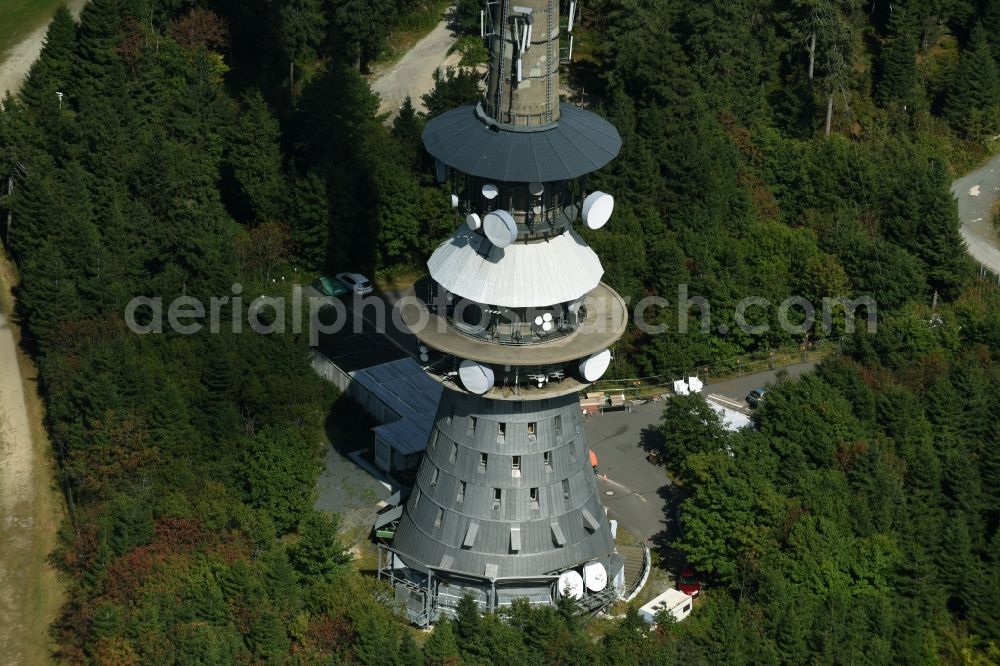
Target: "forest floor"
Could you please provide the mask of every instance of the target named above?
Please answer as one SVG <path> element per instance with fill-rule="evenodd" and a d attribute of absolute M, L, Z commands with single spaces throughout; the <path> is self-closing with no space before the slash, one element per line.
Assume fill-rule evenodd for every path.
<path fill-rule="evenodd" d="M 62 603 L 62 591 L 55 572 L 48 564 L 48 556 L 54 548 L 61 519 L 61 499 L 55 486 L 51 450 L 43 425 L 43 406 L 36 388 L 37 370 L 30 358 L 19 349 L 19 329 L 9 318 L 13 302 L 9 286 L 14 282 L 10 265 L 0 256 L 0 522 L 0 628 L 0 665 L 49 663 L 53 644 L 47 632 Z"/>
<path fill-rule="evenodd" d="M 434 73 L 441 67 L 454 67 L 461 61 L 461 54 L 457 52 L 450 55 L 448 52 L 457 39 L 447 19 L 442 19 L 434 29 L 419 41 L 396 62 L 375 73 L 371 81 L 372 89 L 382 97 L 379 113 L 389 113 L 393 118 L 408 95 L 418 111 L 426 111 L 421 99 L 423 95 L 429 93 L 434 87 Z"/>
<path fill-rule="evenodd" d="M 969 255 L 981 265 L 1000 276 L 1000 241 L 992 219 L 994 207 L 1000 195 L 1000 153 L 978 169 L 955 181 L 952 186 L 952 191 L 957 199 L 960 218 L 962 223 L 961 232 L 968 246 Z"/>
<path fill-rule="evenodd" d="M 42 48 L 50 19 L 60 2 L 49 0 L 15 0 L 0 9 L 0 37 L 0 99 L 9 91 L 17 93 L 32 64 L 37 58 Z M 66 4 L 74 16 L 78 16 L 86 0 L 67 0 Z"/>

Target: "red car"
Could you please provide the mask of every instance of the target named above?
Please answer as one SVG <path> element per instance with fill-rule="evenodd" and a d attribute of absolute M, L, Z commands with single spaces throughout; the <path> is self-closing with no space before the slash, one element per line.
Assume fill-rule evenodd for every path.
<path fill-rule="evenodd" d="M 702 586 L 693 569 L 687 567 L 681 574 L 676 583 L 676 588 L 682 592 L 689 595 L 693 598 L 699 596 Z"/>

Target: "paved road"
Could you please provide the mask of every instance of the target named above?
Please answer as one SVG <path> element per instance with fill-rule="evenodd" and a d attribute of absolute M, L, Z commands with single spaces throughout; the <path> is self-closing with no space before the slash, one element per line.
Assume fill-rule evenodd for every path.
<path fill-rule="evenodd" d="M 992 208 L 1000 193 L 1000 155 L 997 155 L 981 168 L 955 181 L 952 186 L 952 190 L 958 202 L 959 215 L 962 222 L 961 233 L 967 244 L 969 254 L 980 264 L 1000 276 L 1000 241 L 992 221 Z"/>
<path fill-rule="evenodd" d="M 421 40 L 396 63 L 390 69 L 377 75 L 372 84 L 372 89 L 381 96 L 380 113 L 389 112 L 393 117 L 408 95 L 418 110 L 427 111 L 420 97 L 432 90 L 434 85 L 434 73 L 440 67 L 457 66 L 462 56 L 457 53 L 448 56 L 449 50 L 456 40 L 446 20 L 442 20 L 430 33 Z"/>
<path fill-rule="evenodd" d="M 667 513 L 672 492 L 672 483 L 662 468 L 648 462 L 640 445 L 642 431 L 658 422 L 663 408 L 663 403 L 652 403 L 634 408 L 632 412 L 611 412 L 591 417 L 584 427 L 590 448 L 597 454 L 599 461 L 598 469 L 607 479 L 599 478 L 598 486 L 610 516 L 619 521 L 621 526 L 639 539 L 648 541 L 666 528 Z M 780 369 L 707 385 L 704 394 L 719 394 L 743 404 L 745 395 L 753 388 L 775 382 Z M 796 377 L 814 368 L 816 363 L 802 363 L 784 369 L 790 377 Z"/>

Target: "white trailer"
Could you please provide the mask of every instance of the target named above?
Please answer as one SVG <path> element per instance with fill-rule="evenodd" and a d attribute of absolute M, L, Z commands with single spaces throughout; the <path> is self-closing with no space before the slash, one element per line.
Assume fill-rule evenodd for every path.
<path fill-rule="evenodd" d="M 676 589 L 668 589 L 667 591 L 656 597 L 640 608 L 639 615 L 650 624 L 656 624 L 656 617 L 659 612 L 665 611 L 671 614 L 678 622 L 684 620 L 691 612 L 693 602 L 692 597 Z"/>

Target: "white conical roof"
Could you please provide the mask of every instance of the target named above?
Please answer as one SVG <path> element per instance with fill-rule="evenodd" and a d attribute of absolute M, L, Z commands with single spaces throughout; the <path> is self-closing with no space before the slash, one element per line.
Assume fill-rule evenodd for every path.
<path fill-rule="evenodd" d="M 481 235 L 462 225 L 453 236 L 436 250 L 428 262 L 430 274 L 437 283 L 450 292 L 478 303 L 512 308 L 549 306 L 578 299 L 597 287 L 604 272 L 597 254 L 572 230 L 547 240 L 526 243 L 518 242 L 502 249 L 493 245 Z"/>

